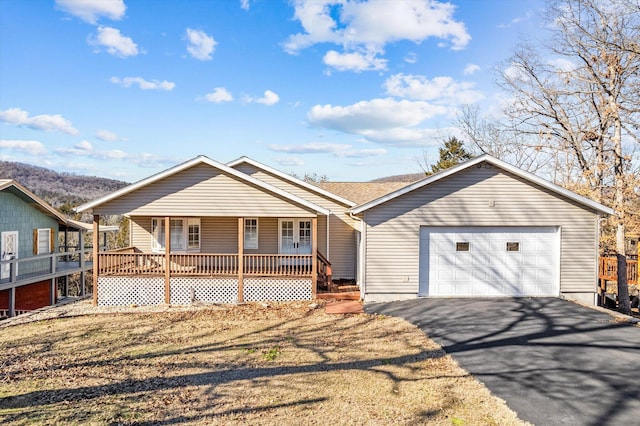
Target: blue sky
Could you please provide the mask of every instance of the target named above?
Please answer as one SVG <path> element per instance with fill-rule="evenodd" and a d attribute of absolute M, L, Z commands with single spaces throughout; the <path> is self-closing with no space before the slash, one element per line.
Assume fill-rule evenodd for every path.
<path fill-rule="evenodd" d="M 447 3 L 430 0 L 291 0 L 0 0 L 0 159 L 34 164 L 60 171 L 135 181 L 203 153 L 223 163 L 245 155 L 286 172 L 321 174 L 334 181 L 362 181 L 389 175 L 418 172 L 424 154 L 435 163 L 442 140 L 456 134 L 450 123 L 464 104 L 478 104 L 483 112 L 494 110 L 501 97 L 492 68 L 506 59 L 520 38 L 540 35 L 543 0 L 460 0 Z"/>

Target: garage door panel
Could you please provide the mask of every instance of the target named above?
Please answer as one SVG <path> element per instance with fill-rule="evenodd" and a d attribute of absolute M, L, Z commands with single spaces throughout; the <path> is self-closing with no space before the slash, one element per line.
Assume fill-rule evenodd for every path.
<path fill-rule="evenodd" d="M 455 282 L 461 282 L 468 281 L 470 282 L 472 278 L 472 270 L 470 269 L 456 269 L 454 273 L 454 278 Z"/>
<path fill-rule="evenodd" d="M 513 228 L 509 227 L 495 228 L 484 227 L 472 228 L 450 228 L 422 227 L 420 233 L 420 295 L 427 296 L 551 296 L 559 294 L 559 233 L 556 227 L 528 227 Z"/>

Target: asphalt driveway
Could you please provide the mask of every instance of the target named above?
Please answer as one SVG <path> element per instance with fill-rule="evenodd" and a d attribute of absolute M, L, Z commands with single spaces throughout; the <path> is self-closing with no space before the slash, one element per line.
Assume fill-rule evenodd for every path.
<path fill-rule="evenodd" d="M 617 321 L 611 315 L 556 298 L 508 298 L 504 299 L 418 299 L 407 301 L 365 305 L 365 311 L 399 317 L 417 325 L 458 361 L 461 366 L 485 384 L 494 394 L 503 399 L 522 419 L 537 425 L 563 424 L 580 425 L 640 425 L 640 327 Z"/>

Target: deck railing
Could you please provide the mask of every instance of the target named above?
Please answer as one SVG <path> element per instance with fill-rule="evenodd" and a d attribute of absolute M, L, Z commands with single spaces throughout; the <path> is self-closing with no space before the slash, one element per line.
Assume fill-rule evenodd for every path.
<path fill-rule="evenodd" d="M 169 271 L 171 276 L 220 276 L 237 275 L 239 270 L 238 254 L 175 253 L 169 255 Z M 312 255 L 260 254 L 244 254 L 243 259 L 243 274 L 247 276 L 310 276 L 312 272 Z M 99 275 L 165 275 L 165 254 L 157 253 L 104 252 L 99 252 Z"/>
<path fill-rule="evenodd" d="M 16 258 L 0 261 L 0 267 L 3 273 L 0 276 L 0 291 L 3 290 L 30 284 L 36 282 L 40 279 L 49 279 L 67 275 L 67 272 L 75 273 L 80 271 L 84 272 L 90 269 L 92 257 L 90 248 L 85 248 L 81 250 L 73 250 L 59 253 L 57 252 L 21 258 Z"/>
<path fill-rule="evenodd" d="M 320 290 L 326 291 L 330 290 L 330 284 L 332 281 L 332 271 L 331 264 L 325 256 L 318 252 L 318 279 L 317 283 Z"/>
<path fill-rule="evenodd" d="M 602 286 L 605 281 L 617 281 L 617 257 L 599 257 L 599 279 Z M 628 260 L 626 261 L 627 265 L 627 281 L 629 285 L 638 284 L 638 260 Z"/>
<path fill-rule="evenodd" d="M 170 254 L 170 274 L 173 276 L 180 276 L 195 275 L 199 276 L 222 275 L 238 275 L 238 254 L 212 254 L 190 253 L 184 254 Z"/>

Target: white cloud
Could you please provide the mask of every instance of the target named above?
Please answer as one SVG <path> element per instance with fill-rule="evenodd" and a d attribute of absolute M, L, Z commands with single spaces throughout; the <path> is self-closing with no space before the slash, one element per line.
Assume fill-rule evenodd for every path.
<path fill-rule="evenodd" d="M 270 90 L 266 90 L 261 98 L 254 98 L 250 96 L 245 96 L 244 101 L 248 103 L 258 103 L 263 104 L 269 106 L 273 105 L 279 102 L 280 98 L 277 94 Z"/>
<path fill-rule="evenodd" d="M 438 145 L 442 138 L 442 129 L 424 128 L 399 127 L 397 128 L 378 130 L 367 130 L 360 132 L 368 141 L 384 144 L 398 146 L 429 146 Z"/>
<path fill-rule="evenodd" d="M 104 47 L 109 54 L 123 58 L 131 56 L 135 56 L 140 53 L 137 44 L 129 37 L 123 36 L 118 29 L 102 26 L 97 28 L 97 35 L 90 35 L 88 39 L 89 44 L 98 48 Z"/>
<path fill-rule="evenodd" d="M 413 64 L 417 62 L 417 55 L 413 52 L 409 52 L 403 59 L 404 61 L 408 63 Z"/>
<path fill-rule="evenodd" d="M 141 77 L 126 77 L 122 78 L 115 77 L 111 77 L 110 81 L 111 83 L 120 85 L 127 88 L 135 84 L 139 86 L 140 89 L 145 90 L 159 90 L 170 91 L 175 88 L 175 83 L 164 80 L 163 81 L 155 80 L 150 81 L 146 80 Z"/>
<path fill-rule="evenodd" d="M 557 69 L 562 72 L 572 72 L 578 69 L 577 65 L 573 62 L 565 58 L 558 57 L 553 59 L 549 60 L 549 64 Z"/>
<path fill-rule="evenodd" d="M 465 104 L 470 104 L 478 101 L 484 97 L 479 91 L 474 90 L 475 83 L 469 82 L 456 82 L 452 77 L 436 77 L 430 80 L 424 76 L 418 75 L 407 75 L 400 73 L 389 77 L 384 84 L 387 94 L 394 96 L 418 100 L 430 101 L 434 101 L 440 104 L 452 105 Z"/>
<path fill-rule="evenodd" d="M 222 87 L 216 87 L 213 92 L 209 93 L 205 95 L 205 99 L 210 102 L 216 103 L 229 102 L 234 100 L 232 94 Z"/>
<path fill-rule="evenodd" d="M 91 144 L 87 141 L 83 141 L 70 148 L 61 148 L 54 150 L 55 153 L 62 156 L 78 156 L 91 158 L 104 161 L 111 160 L 126 160 L 131 156 L 122 150 L 112 150 L 100 151 L 94 150 Z"/>
<path fill-rule="evenodd" d="M 446 114 L 449 110 L 443 106 L 439 106 L 420 101 L 396 100 L 387 97 L 386 99 L 374 99 L 370 101 L 363 101 L 347 106 L 316 105 L 308 112 L 307 117 L 312 125 L 334 129 L 349 133 L 361 134 L 365 131 L 373 129 L 380 130 L 398 127 L 415 126 L 426 120 L 438 115 Z"/>
<path fill-rule="evenodd" d="M 454 107 L 421 101 L 397 100 L 389 98 L 358 102 L 347 106 L 316 105 L 307 114 L 308 123 L 314 126 L 351 134 L 362 136 L 364 140 L 387 145 L 402 146 L 423 146 L 437 144 L 442 135 L 441 130 L 430 128 L 426 122 L 439 116 L 452 117 L 456 110 Z"/>
<path fill-rule="evenodd" d="M 481 69 L 480 66 L 479 66 L 475 64 L 468 64 L 465 68 L 463 72 L 464 72 L 464 75 L 471 75 L 475 73 Z"/>
<path fill-rule="evenodd" d="M 248 0 L 240 0 L 240 7 L 244 10 L 249 10 L 250 8 L 250 1 Z"/>
<path fill-rule="evenodd" d="M 207 60 L 211 60 L 214 49 L 217 44 L 213 37 L 208 35 L 203 31 L 187 28 L 186 32 L 188 43 L 187 50 L 193 58 L 204 61 Z"/>
<path fill-rule="evenodd" d="M 363 158 L 377 156 L 386 154 L 387 150 L 383 148 L 359 149 L 354 149 L 351 145 L 319 142 L 312 142 L 307 144 L 295 145 L 269 145 L 268 148 L 273 151 L 294 154 L 328 154 L 340 158 Z"/>
<path fill-rule="evenodd" d="M 69 158 L 77 157 L 94 159 L 103 162 L 124 162 L 136 165 L 142 167 L 150 167 L 155 168 L 176 163 L 176 159 L 160 157 L 154 154 L 148 153 L 130 153 L 120 150 L 95 150 L 91 143 L 85 140 L 76 144 L 71 148 L 63 148 L 55 149 L 54 153 L 62 157 Z"/>
<path fill-rule="evenodd" d="M 46 154 L 46 148 L 41 142 L 32 140 L 6 140 L 2 139 L 4 140 L 0 140 L 0 148 L 17 151 L 23 152 L 32 155 L 39 155 Z"/>
<path fill-rule="evenodd" d="M 373 70 L 386 70 L 387 60 L 376 57 L 375 53 L 369 52 L 364 54 L 356 52 L 352 53 L 339 53 L 335 50 L 331 50 L 325 54 L 323 61 L 325 64 L 334 68 L 339 71 L 353 71 L 357 72 Z"/>
<path fill-rule="evenodd" d="M 386 44 L 402 40 L 408 40 L 418 43 L 432 37 L 449 41 L 452 49 L 457 50 L 463 49 L 471 39 L 463 23 L 454 19 L 455 6 L 449 3 L 442 3 L 435 0 L 407 0 L 403 1 L 371 0 L 367 2 L 351 0 L 295 0 L 294 5 L 294 18 L 300 22 L 304 31 L 290 36 L 283 44 L 284 50 L 293 55 L 303 49 L 318 43 L 332 43 L 342 46 L 345 54 L 364 51 L 374 55 L 383 51 Z M 347 58 L 329 57 L 336 60 L 339 65 L 343 65 Z"/>
<path fill-rule="evenodd" d="M 119 136 L 116 134 L 110 131 L 102 129 L 101 129 L 97 131 L 95 136 L 100 140 L 108 142 L 121 141 L 126 141 L 127 139 Z"/>
<path fill-rule="evenodd" d="M 52 131 L 60 131 L 72 135 L 78 135 L 79 131 L 73 127 L 71 122 L 58 114 L 52 115 L 37 115 L 29 118 L 29 113 L 19 108 L 11 108 L 0 112 L 0 122 L 4 122 L 20 126 L 25 126 L 35 130 Z"/>
<path fill-rule="evenodd" d="M 533 17 L 534 17 L 534 13 L 530 11 L 527 11 L 524 16 L 517 16 L 511 20 L 508 24 L 499 24 L 498 27 L 503 29 L 505 28 L 509 28 L 514 25 L 516 25 L 529 20 Z"/>
<path fill-rule="evenodd" d="M 114 20 L 119 20 L 125 15 L 126 7 L 123 0 L 56 0 L 56 4 L 58 8 L 87 22 L 92 24 L 96 24 L 98 18 L 102 16 Z"/>
<path fill-rule="evenodd" d="M 305 162 L 297 157 L 291 156 L 287 156 L 285 157 L 279 157 L 274 159 L 274 160 L 278 165 L 283 166 L 294 166 L 298 167 L 300 166 L 304 166 Z"/>
<path fill-rule="evenodd" d="M 76 148 L 81 150 L 90 151 L 94 148 L 93 147 L 89 141 L 84 140 L 73 146 Z"/>

